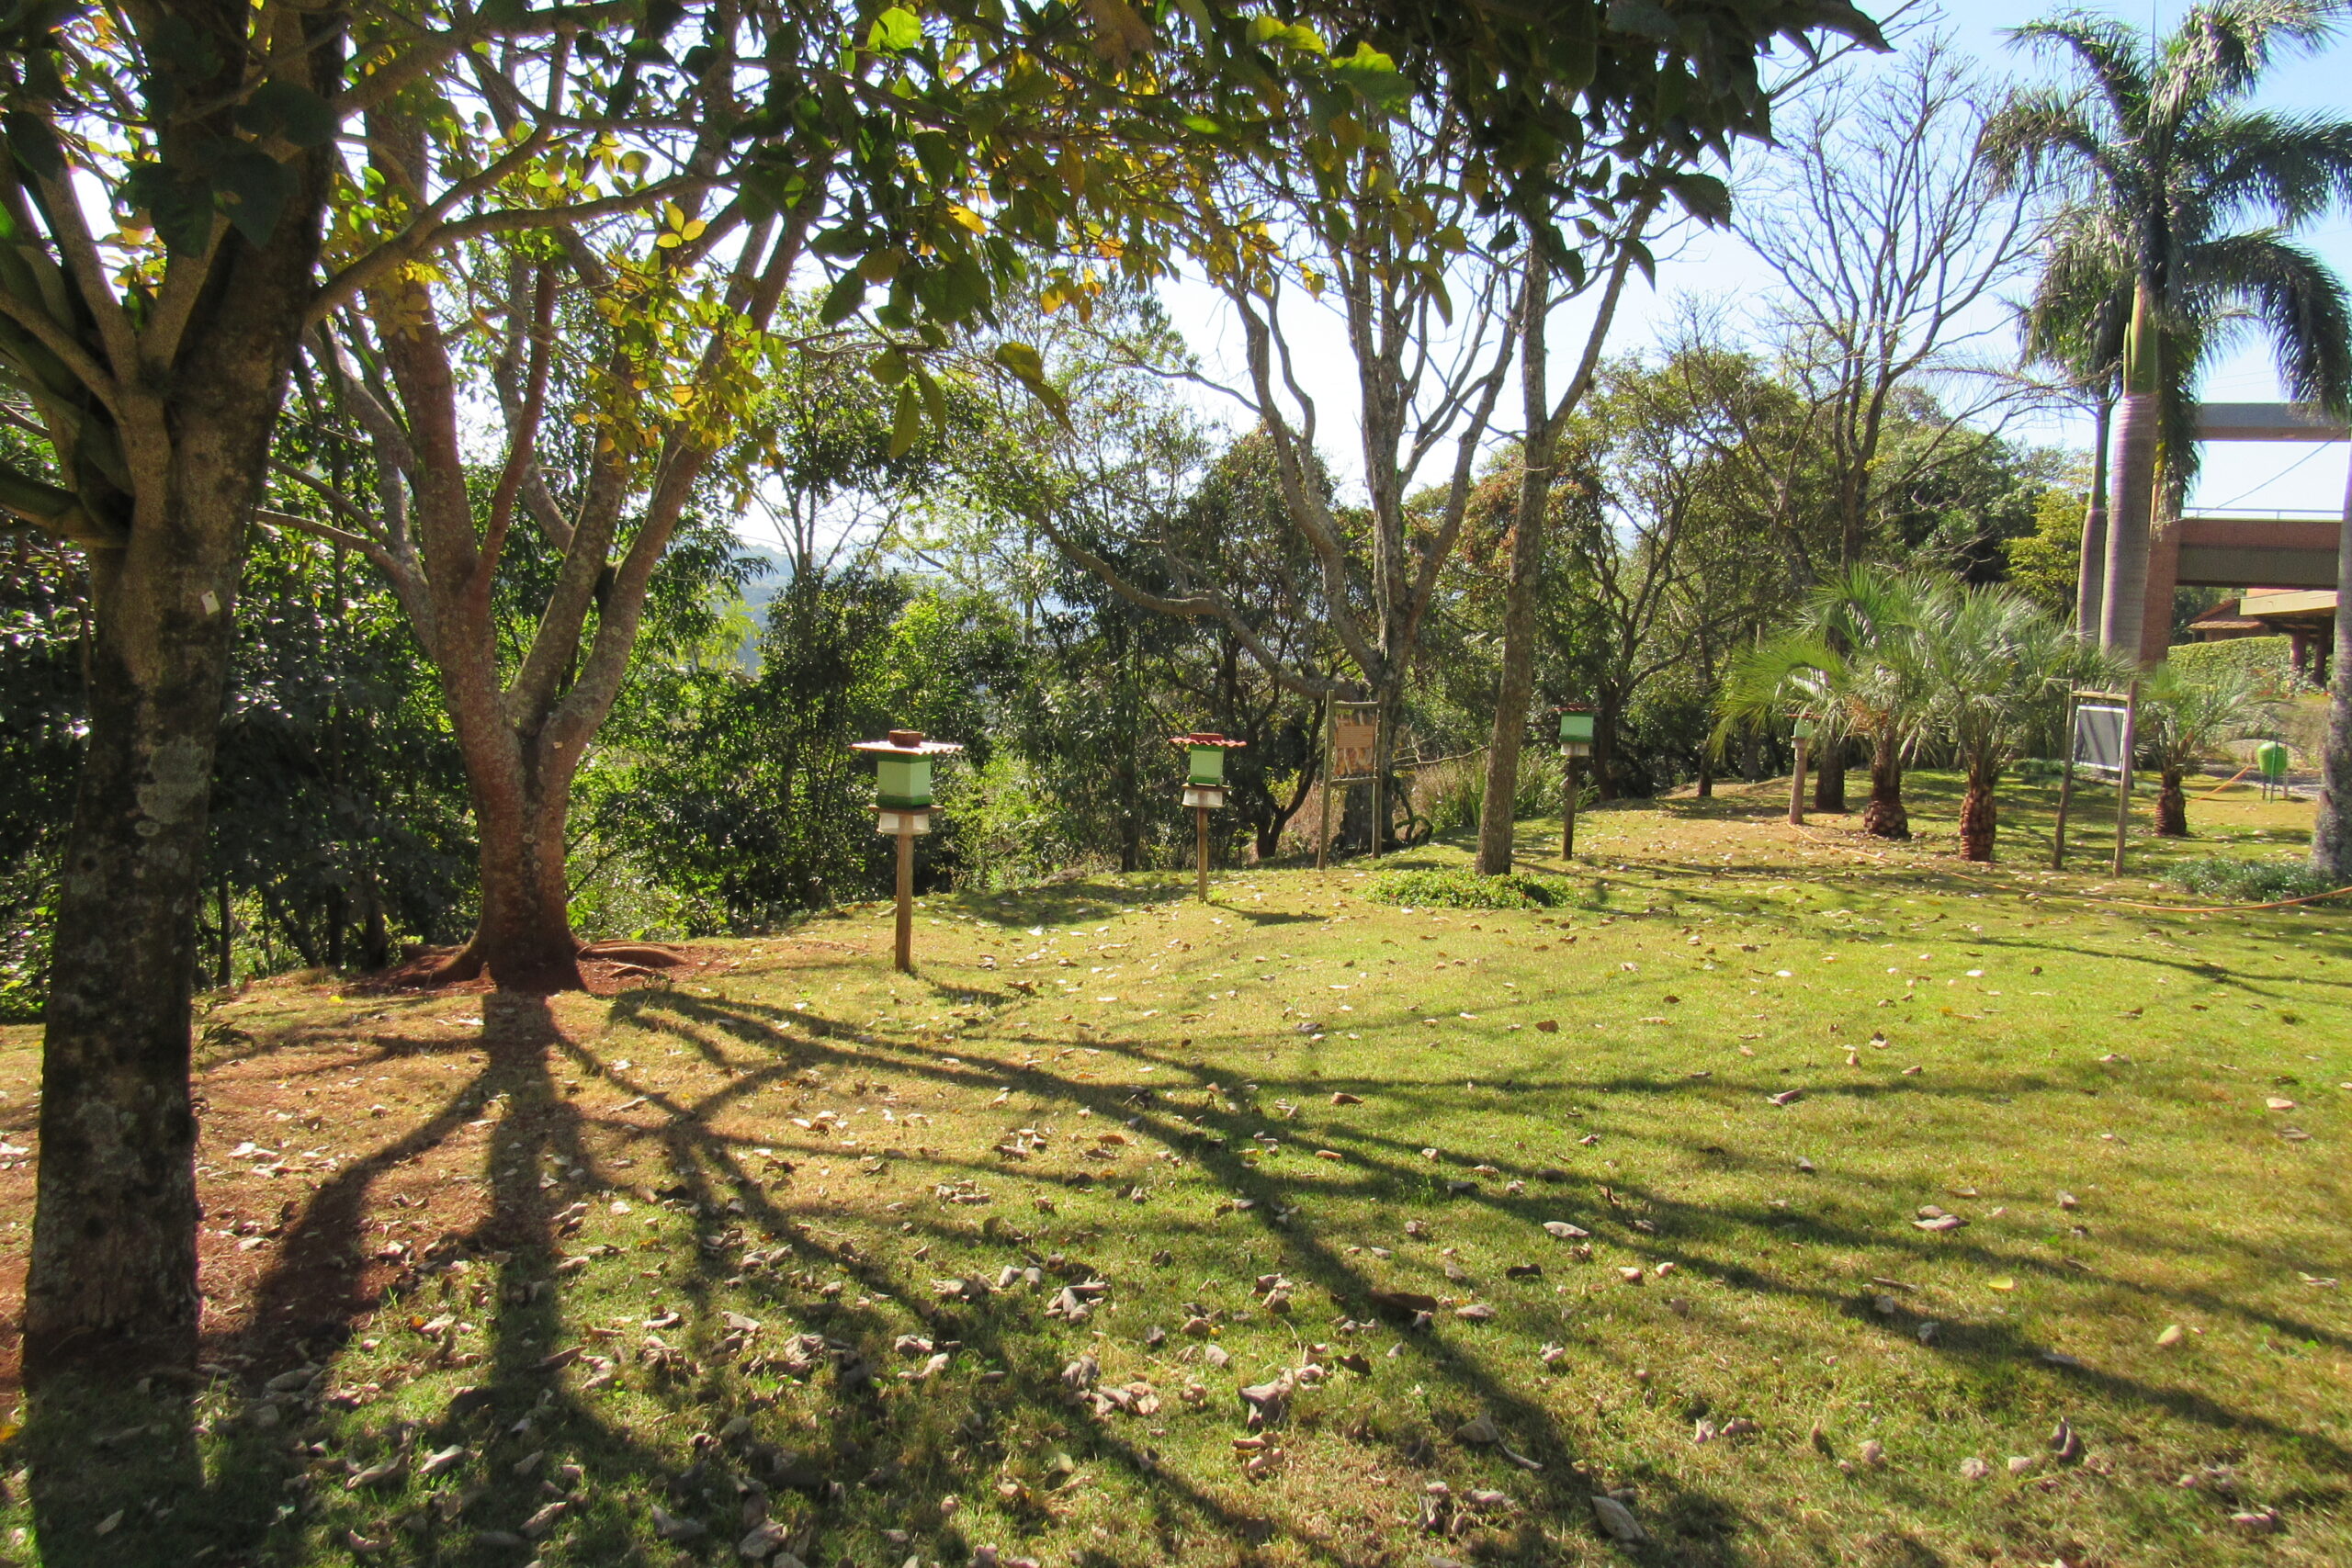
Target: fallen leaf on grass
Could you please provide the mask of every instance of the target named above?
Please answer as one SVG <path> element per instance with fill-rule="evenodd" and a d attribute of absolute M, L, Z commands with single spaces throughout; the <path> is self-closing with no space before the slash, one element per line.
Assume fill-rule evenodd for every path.
<path fill-rule="evenodd" d="M 1648 1540 L 1645 1530 L 1629 1509 L 1616 1498 L 1604 1495 L 1594 1495 L 1589 1500 L 1600 1528 L 1613 1540 L 1628 1545 L 1641 1544 Z"/>

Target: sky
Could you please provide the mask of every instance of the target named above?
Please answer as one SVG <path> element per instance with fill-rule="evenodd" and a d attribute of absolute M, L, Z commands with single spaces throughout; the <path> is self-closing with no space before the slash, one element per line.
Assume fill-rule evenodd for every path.
<path fill-rule="evenodd" d="M 2191 508 L 2338 511 L 2346 497 L 2347 444 L 2227 444 L 2209 446 L 2190 499 Z M 1610 339 L 1610 353 L 1633 353 L 1650 346 L 1686 298 L 1740 305 L 1768 289 L 1775 280 L 1736 237 L 1719 231 L 1694 235 L 1660 263 L 1655 289 L 1634 282 Z M 2004 41 L 2003 30 L 2061 10 L 2059 0 L 1958 0 L 1943 7 L 1939 24 L 1961 51 L 1982 61 L 1996 82 L 2033 80 L 2050 71 Z M 1344 340 L 1328 318 L 1302 332 L 1302 380 L 1322 407 L 1324 456 L 1336 474 L 1351 480 L 1362 472 L 1350 431 L 1355 401 Z M 2265 78 L 2260 102 L 2269 109 L 2344 112 L 2352 96 L 2344 90 L 2345 72 L 2352 66 L 2352 35 L 2316 56 L 2276 63 Z M 1236 331 L 1204 286 L 1179 284 L 1164 294 L 1175 322 L 1214 375 L 1242 385 Z M 2266 344 L 2256 339 L 2211 367 L 2199 390 L 2208 401 L 2269 401 L 2283 399 Z M 2051 414 L 2014 423 L 2011 433 L 2034 443 L 2088 448 L 2089 419 Z M 2341 214 L 2298 235 L 2342 276 L 2352 276 L 2352 219 Z M 2180 0 L 2079 6 L 2168 33 L 2189 7 Z M 1231 402 L 1205 398 L 1203 410 L 1230 420 Z M 1883 17 L 1888 7 L 1861 0 L 1866 12 Z"/>

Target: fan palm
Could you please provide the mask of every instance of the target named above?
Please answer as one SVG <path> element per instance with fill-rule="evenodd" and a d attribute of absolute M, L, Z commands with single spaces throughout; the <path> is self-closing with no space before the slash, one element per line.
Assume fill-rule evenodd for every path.
<path fill-rule="evenodd" d="M 1863 814 L 1863 829 L 1879 837 L 1906 840 L 1910 835 L 1902 789 L 1905 762 L 1925 730 L 1930 710 L 1928 680 L 1917 656 L 1918 634 L 1929 591 L 1924 581 L 1865 563 L 1850 568 L 1807 597 L 1794 626 L 1747 649 L 1729 667 L 1718 705 L 1717 745 L 1734 728 L 1760 726 L 1801 711 L 1813 716 L 1825 747 L 1858 738 L 1871 746 L 1871 795 Z"/>
<path fill-rule="evenodd" d="M 2108 676 L 2113 665 L 2100 651 L 2016 591 L 2000 585 L 1968 586 L 1947 581 L 1925 591 L 1913 638 L 1915 657 L 1929 690 L 1927 733 L 1950 747 L 1967 781 L 1959 826 L 1962 854 L 1967 861 L 1993 861 L 1997 821 L 1995 786 L 2002 771 L 2022 754 L 2030 739 L 2055 728 L 2071 685 Z"/>
<path fill-rule="evenodd" d="M 2165 490 L 2177 500 L 2195 472 L 2194 389 L 2208 356 L 2246 327 L 2266 333 L 2289 395 L 2340 412 L 2352 408 L 2352 316 L 2340 278 L 2289 234 L 2352 195 L 2352 119 L 2267 112 L 2245 105 L 2267 66 L 2282 51 L 2308 51 L 2329 39 L 2346 10 L 2346 0 L 2208 0 L 2152 52 L 2144 34 L 2118 20 L 2076 10 L 2011 31 L 2013 40 L 2067 60 L 2080 81 L 2076 89 L 2021 92 L 1989 121 L 1981 145 L 1996 168 L 2013 176 L 2029 169 L 2057 176 L 2071 195 L 2052 226 L 2029 316 L 2028 346 L 2094 388 L 2119 387 L 2099 637 L 2128 659 L 2141 656 L 2149 536 L 2161 456 Z"/>
<path fill-rule="evenodd" d="M 2273 719 L 2272 695 L 2258 674 L 2241 667 L 2220 665 L 2198 670 L 2169 662 L 2151 676 L 2143 689 L 2139 732 L 2142 744 L 2159 773 L 2160 786 L 2155 831 L 2165 837 L 2189 837 L 2183 782 L 2186 773 L 2227 742 L 2263 732 Z"/>

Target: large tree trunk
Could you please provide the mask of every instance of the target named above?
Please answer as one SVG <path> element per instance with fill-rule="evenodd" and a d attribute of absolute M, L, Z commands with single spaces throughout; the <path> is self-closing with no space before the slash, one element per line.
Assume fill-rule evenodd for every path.
<path fill-rule="evenodd" d="M 188 1002 L 197 970 L 196 929 L 209 782 L 227 663 L 229 601 L 237 579 L 236 528 L 215 526 L 96 555 L 87 680 L 89 733 L 79 778 L 57 928 L 42 1058 L 37 1209 L 25 1312 L 25 1372 L 36 1382 L 64 1368 L 193 1367 L 198 1319 Z M 198 605 L 197 583 L 221 606 L 209 616 Z"/>
<path fill-rule="evenodd" d="M 2160 430 L 2156 344 L 2151 293 L 2143 280 L 2136 294 L 2123 393 L 2116 423 L 2104 595 L 2100 626 L 2102 646 L 2137 667 L 2140 658 Z"/>
<path fill-rule="evenodd" d="M 141 340 L 148 358 L 117 405 L 130 483 L 123 546 L 91 550 L 91 609 L 85 655 L 88 728 L 61 884 L 43 1045 L 39 1164 L 22 1343 L 23 1373 L 35 1394 L 73 1370 L 123 1387 L 154 1369 L 193 1371 L 199 1324 L 190 1031 L 209 791 L 244 545 L 316 268 L 332 150 L 297 155 L 286 205 L 265 244 L 229 231 L 201 262 L 175 256 L 165 297 L 197 285 L 181 336 Z M 311 88 L 331 98 L 341 79 L 343 17 L 326 9 L 266 17 L 277 61 L 300 59 Z M 191 99 L 217 98 L 221 124 L 249 68 L 246 14 L 205 17 L 211 64 L 181 62 Z M 183 162 L 199 125 L 191 118 L 164 143 L 166 167 Z"/>
<path fill-rule="evenodd" d="M 1549 454 L 1545 454 L 1540 469 L 1531 463 L 1523 468 L 1503 623 L 1501 663 L 1487 761 L 1476 862 L 1479 875 L 1500 875 L 1510 871 L 1513 862 L 1517 784 L 1532 691 L 1535 589 L 1544 550 L 1544 515 L 1549 493 Z"/>
<path fill-rule="evenodd" d="M 2156 834 L 2163 837 L 2186 838 L 2190 836 L 2187 817 L 2182 768 L 2167 762 L 2160 770 L 2160 787 L 2156 808 Z"/>
<path fill-rule="evenodd" d="M 122 549 L 91 552 L 92 611 L 85 669 L 89 727 L 62 878 L 44 1040 L 35 1224 L 25 1310 L 24 1370 L 31 1382 L 74 1365 L 127 1381 L 158 1366 L 193 1368 L 198 1320 L 189 999 L 196 981 L 208 804 L 248 515 L 257 496 L 292 333 L 277 360 L 209 378 L 209 387 L 187 398 L 163 499 Z"/>
<path fill-rule="evenodd" d="M 1899 748 L 1891 738 L 1881 738 L 1874 743 L 1871 773 L 1871 796 L 1863 815 L 1863 829 L 1871 835 L 1893 840 L 1906 840 L 1910 838 L 1906 810 L 1902 798 L 1903 766 Z"/>
<path fill-rule="evenodd" d="M 1996 773 L 1970 772 L 1961 812 L 1959 831 L 1962 859 L 1989 863 L 1995 859 L 1997 807 L 1995 793 Z"/>
<path fill-rule="evenodd" d="M 2085 638 L 2097 637 L 2101 632 L 2109 526 L 2108 502 L 2109 434 L 2114 414 L 2114 400 L 2102 395 L 2095 420 L 2091 481 L 2081 537 L 2077 583 L 2076 628 Z"/>
<path fill-rule="evenodd" d="M 2347 487 L 2339 535 L 2338 608 L 2335 620 L 2335 640 L 2329 672 L 2331 696 L 2321 771 L 2321 790 L 2313 840 L 2312 866 L 2338 886 L 2352 885 L 2352 477 L 2347 477 Z"/>
<path fill-rule="evenodd" d="M 1833 739 L 1823 746 L 1814 761 L 1815 769 L 1813 785 L 1813 811 L 1843 814 L 1849 809 L 1846 788 L 1847 759 L 1845 742 Z"/>
<path fill-rule="evenodd" d="M 484 733 L 484 716 L 461 701 L 453 705 L 476 819 L 481 909 L 474 935 L 441 974 L 446 980 L 469 979 L 486 973 L 502 990 L 543 994 L 583 987 L 577 959 L 580 945 L 570 926 L 565 842 L 571 767 L 533 765 L 538 738 L 516 736 L 492 713 L 488 721 L 500 728 Z"/>

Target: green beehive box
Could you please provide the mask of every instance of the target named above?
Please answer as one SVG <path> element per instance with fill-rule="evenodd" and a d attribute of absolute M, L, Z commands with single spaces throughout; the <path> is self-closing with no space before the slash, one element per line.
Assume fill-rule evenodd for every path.
<path fill-rule="evenodd" d="M 925 809 L 933 806 L 933 763 L 929 758 L 911 758 L 884 755 L 877 760 L 877 803 L 885 808 L 901 810 Z"/>
<path fill-rule="evenodd" d="M 1225 749 L 1215 747 L 1194 747 L 1188 749 L 1189 771 L 1186 784 L 1194 787 L 1220 787 L 1224 783 Z"/>
<path fill-rule="evenodd" d="M 1792 722 L 1792 735 L 1794 739 L 1806 739 L 1813 738 L 1815 732 L 1814 723 L 1809 717 L 1800 716 Z"/>
<path fill-rule="evenodd" d="M 1595 727 L 1594 716 L 1588 713 L 1568 712 L 1561 714 L 1559 738 L 1563 743 L 1589 743 L 1594 739 Z"/>

